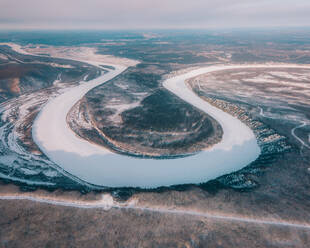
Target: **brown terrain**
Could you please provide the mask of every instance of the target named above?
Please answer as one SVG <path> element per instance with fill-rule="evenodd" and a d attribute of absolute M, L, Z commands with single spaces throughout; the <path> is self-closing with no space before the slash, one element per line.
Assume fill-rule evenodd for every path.
<path fill-rule="evenodd" d="M 90 245 L 97 247 L 237 247 L 307 247 L 310 237 L 310 229 L 257 223 L 251 223 L 221 219 L 217 219 L 183 213 L 178 214 L 136 209 L 126 209 L 112 208 L 107 210 L 103 209 L 86 209 L 58 206 L 22 200 L 6 200 L 0 202 L 1 215 L 0 220 L 1 229 L 0 234 L 1 246 L 6 247 L 86 247 Z M 282 201 L 278 202 L 273 201 L 264 194 L 243 194 L 230 191 L 222 192 L 216 196 L 194 188 L 185 192 L 170 191 L 165 193 L 139 194 L 134 197 L 142 206 L 159 207 L 166 209 L 181 209 L 191 211 L 197 211 L 214 215 L 250 217 L 259 220 L 264 219 L 276 221 L 283 220 L 281 216 L 286 204 Z M 41 191 L 34 194 L 36 196 L 46 196 L 73 201 L 77 200 L 91 202 L 99 197 L 93 194 L 81 196 L 76 193 L 63 192 L 45 193 Z M 285 210 L 289 216 L 284 219 L 291 223 L 305 223 L 303 212 L 296 214 L 300 210 L 299 203 L 294 203 L 289 210 Z M 5 187 L 2 194 L 6 195 L 17 190 Z M 296 221 L 291 215 L 300 216 L 300 221 Z"/>

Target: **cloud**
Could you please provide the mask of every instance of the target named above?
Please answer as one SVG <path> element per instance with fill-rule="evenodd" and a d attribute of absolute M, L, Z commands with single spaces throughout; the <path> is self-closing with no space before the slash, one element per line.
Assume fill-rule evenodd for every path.
<path fill-rule="evenodd" d="M 25 28 L 29 27 L 46 28 L 117 28 L 178 28 L 239 27 L 274 26 L 307 26 L 310 20 L 310 0 L 262 0 L 258 1 L 250 0 L 194 0 L 190 1 L 178 0 L 76 0 L 29 0 L 25 1 L 17 0 L 0 0 L 0 27 L 4 27 Z"/>

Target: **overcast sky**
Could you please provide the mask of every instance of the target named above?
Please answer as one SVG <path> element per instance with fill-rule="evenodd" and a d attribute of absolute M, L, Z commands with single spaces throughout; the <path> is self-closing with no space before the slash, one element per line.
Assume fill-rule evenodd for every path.
<path fill-rule="evenodd" d="M 68 29 L 72 28 L 109 29 L 160 28 L 219 28 L 242 27 L 287 26 L 310 26 L 310 0 L 0 0 L 0 28 L 11 28 L 22 29 L 27 28 Z"/>

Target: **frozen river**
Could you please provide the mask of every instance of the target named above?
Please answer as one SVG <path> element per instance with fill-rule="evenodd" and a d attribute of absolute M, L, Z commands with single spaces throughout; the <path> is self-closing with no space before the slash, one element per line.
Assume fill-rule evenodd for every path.
<path fill-rule="evenodd" d="M 210 115 L 218 121 L 223 129 L 223 137 L 221 141 L 209 149 L 193 156 L 177 159 L 159 160 L 135 158 L 116 154 L 100 146 L 91 143 L 78 137 L 70 128 L 66 121 L 67 114 L 76 102 L 84 96 L 88 91 L 97 86 L 108 81 L 124 71 L 127 67 L 114 65 L 115 69 L 89 82 L 83 82 L 79 85 L 50 100 L 43 108 L 36 119 L 33 126 L 33 138 L 43 152 L 53 161 L 71 174 L 90 183 L 103 186 L 118 187 L 130 186 L 135 187 L 149 188 L 179 184 L 206 182 L 217 177 L 240 169 L 247 165 L 259 156 L 260 150 L 253 131 L 239 120 L 204 101 L 191 91 L 185 84 L 185 80 L 201 74 L 217 70 L 238 68 L 242 66 L 216 66 L 203 68 L 166 80 L 163 85 L 167 89 L 186 101 Z"/>

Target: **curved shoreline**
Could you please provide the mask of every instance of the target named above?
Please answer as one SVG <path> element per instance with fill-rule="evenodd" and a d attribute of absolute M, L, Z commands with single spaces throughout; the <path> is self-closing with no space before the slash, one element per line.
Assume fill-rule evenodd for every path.
<path fill-rule="evenodd" d="M 251 129 L 236 118 L 220 110 L 201 99 L 186 87 L 185 80 L 207 72 L 232 68 L 239 68 L 243 66 L 231 66 L 209 67 L 200 69 L 166 80 L 163 85 L 173 93 L 215 118 L 221 125 L 223 129 L 223 140 L 209 149 L 191 157 L 172 160 L 160 160 L 138 159 L 115 154 L 104 148 L 82 139 L 71 130 L 66 122 L 66 115 L 73 105 L 91 89 L 113 78 L 123 71 L 125 67 L 114 66 L 116 69 L 96 79 L 78 86 L 49 101 L 36 118 L 33 127 L 33 136 L 34 140 L 46 155 L 53 161 L 71 174 L 87 182 L 97 185 L 113 187 L 131 187 L 152 188 L 179 184 L 202 183 L 220 176 L 240 169 L 256 159 L 261 154 L 254 135 Z"/>
<path fill-rule="evenodd" d="M 209 72 L 228 69 L 276 67 L 300 68 L 305 66 L 279 64 L 275 65 L 223 65 L 200 68 L 166 80 L 163 84 L 165 88 L 185 101 L 205 112 L 219 122 L 223 130 L 223 136 L 221 141 L 212 147 L 194 156 L 170 160 L 157 160 L 129 157 L 113 153 L 106 148 L 89 142 L 76 135 L 69 126 L 66 120 L 67 114 L 74 105 L 78 101 L 91 89 L 112 79 L 124 71 L 128 67 L 94 61 L 76 60 L 99 67 L 103 63 L 115 68 L 93 80 L 82 83 L 74 88 L 68 89 L 63 93 L 47 102 L 34 121 L 32 129 L 33 140 L 49 159 L 74 176 L 94 185 L 112 187 L 129 187 L 152 188 L 182 184 L 192 184 L 202 183 L 218 177 L 241 169 L 256 159 L 260 155 L 260 150 L 253 132 L 250 128 L 236 118 L 204 101 L 186 86 L 185 80 Z"/>
<path fill-rule="evenodd" d="M 139 159 L 111 153 L 108 149 L 91 143 L 78 137 L 70 128 L 66 121 L 66 116 L 72 106 L 90 90 L 120 74 L 126 68 L 114 65 L 115 69 L 87 83 L 82 84 L 49 101 L 39 114 L 33 125 L 33 134 L 34 140 L 46 155 L 53 161 L 71 174 L 85 181 L 96 185 L 112 187 L 130 187 L 153 188 L 180 184 L 201 183 L 238 170 L 244 167 L 256 159 L 260 155 L 260 150 L 253 132 L 250 128 L 236 118 L 204 101 L 188 88 L 185 81 L 190 78 L 210 72 L 228 69 L 280 67 L 292 68 L 309 67 L 283 64 L 273 65 L 264 64 L 262 65 L 245 65 L 213 66 L 197 69 L 181 75 L 166 80 L 163 84 L 165 88 L 185 101 L 205 112 L 219 122 L 223 130 L 223 136 L 221 141 L 209 149 L 194 156 L 172 160 L 161 160 Z"/>

